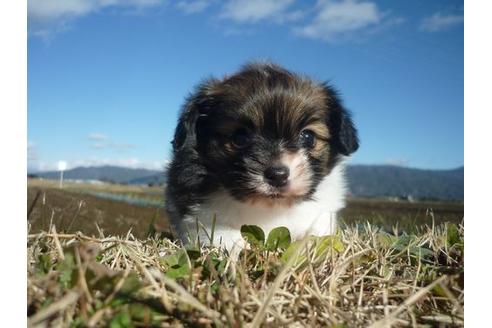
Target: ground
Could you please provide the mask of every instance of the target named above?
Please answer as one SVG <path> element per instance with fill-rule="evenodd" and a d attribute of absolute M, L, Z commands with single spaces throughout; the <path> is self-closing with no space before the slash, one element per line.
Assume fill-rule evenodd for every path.
<path fill-rule="evenodd" d="M 29 326 L 114 327 L 220 326 L 241 327 L 246 325 L 257 326 L 381 327 L 398 326 L 429 327 L 463 327 L 464 285 L 464 252 L 463 203 L 415 203 L 352 199 L 342 214 L 342 223 L 336 235 L 291 242 L 288 231 L 279 229 L 267 236 L 255 227 L 244 227 L 244 236 L 251 245 L 234 261 L 221 248 L 196 245 L 184 249 L 169 239 L 166 216 L 158 205 L 163 204 L 161 189 L 131 186 L 66 184 L 61 191 L 55 182 L 30 180 L 28 184 L 28 316 Z"/>
<path fill-rule="evenodd" d="M 39 180 L 33 179 L 28 182 L 28 209 L 32 209 L 29 216 L 32 232 L 47 231 L 50 222 L 54 223 L 59 231 L 72 232 L 80 231 L 91 236 L 99 236 L 98 228 L 107 234 L 124 236 L 130 228 L 135 237 L 144 238 L 152 224 L 159 231 L 170 231 L 166 213 L 162 208 L 164 194 L 162 188 L 111 184 L 92 184 L 66 183 L 63 190 L 59 189 L 57 182 L 48 180 Z M 448 222 L 459 224 L 463 221 L 464 206 L 462 202 L 419 202 L 393 201 L 378 199 L 349 199 L 347 206 L 340 214 L 342 225 L 364 224 L 369 222 L 390 231 L 396 226 L 402 231 L 411 232 L 417 227 Z"/>

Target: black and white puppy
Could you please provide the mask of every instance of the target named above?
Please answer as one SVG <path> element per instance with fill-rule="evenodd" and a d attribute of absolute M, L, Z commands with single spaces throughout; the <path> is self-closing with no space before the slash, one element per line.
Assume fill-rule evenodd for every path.
<path fill-rule="evenodd" d="M 210 233 L 215 216 L 214 244 L 222 243 L 229 250 L 235 245 L 242 245 L 240 230 L 242 225 L 259 225 L 267 233 L 275 227 L 284 226 L 289 229 L 293 238 L 300 238 L 306 234 L 323 235 L 334 233 L 336 225 L 336 212 L 345 206 L 346 185 L 344 178 L 344 158 L 358 149 L 358 135 L 348 112 L 342 105 L 338 95 L 330 86 L 293 73 L 274 64 L 248 64 L 237 73 L 220 79 L 210 79 L 201 83 L 185 102 L 175 133 L 173 143 L 173 157 L 169 167 L 166 194 L 166 206 L 172 226 L 185 243 L 190 236 L 196 238 L 197 220 L 201 223 L 198 233 L 202 241 L 209 240 L 203 228 Z"/>

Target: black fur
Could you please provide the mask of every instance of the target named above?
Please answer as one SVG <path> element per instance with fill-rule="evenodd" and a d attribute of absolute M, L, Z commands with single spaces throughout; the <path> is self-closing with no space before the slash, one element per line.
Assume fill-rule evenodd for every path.
<path fill-rule="evenodd" d="M 192 213 L 192 207 L 200 203 L 209 195 L 220 188 L 227 190 L 234 197 L 243 200 L 257 195 L 257 191 L 248 184 L 252 173 L 260 174 L 278 158 L 281 140 L 283 149 L 294 151 L 303 147 L 298 138 L 302 128 L 316 117 L 322 115 L 330 134 L 327 144 L 326 155 L 309 156 L 309 163 L 312 174 L 312 182 L 309 192 L 301 199 L 309 199 L 322 179 L 327 175 L 342 156 L 346 156 L 357 150 L 359 144 L 357 133 L 349 113 L 343 106 L 336 92 L 329 86 L 316 83 L 306 78 L 298 76 L 278 66 L 271 64 L 254 64 L 246 66 L 239 72 L 222 80 L 210 79 L 202 82 L 186 100 L 179 118 L 173 141 L 173 154 L 167 175 L 166 206 L 173 226 L 179 228 L 179 223 L 183 217 Z M 229 144 L 235 132 L 226 130 L 231 126 L 235 126 L 250 137 L 251 145 L 231 150 Z M 312 91 L 310 87 L 325 93 L 317 98 L 327 100 L 323 103 L 302 103 L 302 109 L 294 108 L 299 105 L 296 99 L 307 99 L 302 92 Z"/>
<path fill-rule="evenodd" d="M 332 139 L 331 146 L 342 154 L 347 156 L 353 153 L 358 149 L 359 145 L 358 133 L 353 123 L 350 112 L 343 107 L 337 91 L 332 86 L 324 85 L 325 91 L 329 95 L 331 100 L 329 106 L 331 110 L 329 114 L 328 124 L 336 137 Z"/>

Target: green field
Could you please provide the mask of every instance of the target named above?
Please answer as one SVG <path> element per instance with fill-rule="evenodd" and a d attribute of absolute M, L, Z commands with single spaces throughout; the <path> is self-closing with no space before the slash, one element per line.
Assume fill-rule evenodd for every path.
<path fill-rule="evenodd" d="M 464 235 L 462 203 L 415 203 L 352 199 L 341 215 L 341 229 L 333 236 L 291 241 L 288 232 L 280 230 L 266 237 L 253 227 L 245 227 L 245 236 L 250 240 L 250 248 L 243 251 L 236 262 L 221 249 L 196 245 L 185 250 L 168 238 L 169 226 L 161 206 L 163 192 L 158 188 L 104 184 L 96 185 L 69 183 L 61 190 L 54 181 L 28 180 L 28 231 L 27 243 L 28 269 L 27 307 L 28 327 L 244 327 L 308 327 L 462 327 L 464 323 Z"/>
<path fill-rule="evenodd" d="M 112 235 L 126 235 L 129 230 L 137 237 L 145 237 L 150 225 L 161 231 L 169 231 L 167 218 L 162 207 L 158 207 L 162 202 L 162 190 L 155 188 L 107 184 L 101 185 L 77 184 L 65 184 L 64 189 L 59 189 L 57 184 L 48 180 L 29 180 L 27 192 L 28 204 L 28 219 L 31 233 L 47 231 L 51 223 L 55 225 L 58 231 L 71 232 L 81 231 L 85 234 L 98 237 L 101 232 Z M 111 195 L 118 200 L 108 199 Z"/>
<path fill-rule="evenodd" d="M 31 179 L 28 183 L 28 207 L 31 211 L 29 218 L 32 232 L 46 231 L 52 221 L 60 231 L 71 232 L 81 231 L 89 235 L 99 235 L 97 226 L 107 234 L 116 235 L 125 235 L 131 227 L 133 235 L 139 237 L 145 237 L 151 224 L 158 231 L 169 231 L 169 227 L 166 214 L 162 209 L 163 199 L 163 190 L 157 187 L 134 186 L 110 184 L 93 185 L 89 184 L 69 183 L 64 185 L 64 189 L 59 189 L 56 181 Z M 413 232 L 417 228 L 422 226 L 450 222 L 458 224 L 462 223 L 464 207 L 463 203 L 440 202 L 419 202 L 395 201 L 368 199 L 349 199 L 347 206 L 340 214 L 340 222 L 341 226 L 370 223 L 389 231 L 396 227 L 401 231 Z"/>

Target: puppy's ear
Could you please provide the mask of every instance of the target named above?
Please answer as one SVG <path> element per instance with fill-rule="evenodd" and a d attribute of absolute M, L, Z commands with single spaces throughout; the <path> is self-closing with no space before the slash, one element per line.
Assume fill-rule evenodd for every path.
<path fill-rule="evenodd" d="M 196 137 L 196 126 L 199 118 L 207 116 L 214 104 L 214 97 L 213 93 L 214 87 L 220 82 L 215 79 L 207 79 L 196 87 L 195 91 L 190 94 L 186 100 L 181 113 L 172 143 L 173 149 L 175 152 L 186 148 L 194 148 L 197 142 Z"/>
<path fill-rule="evenodd" d="M 344 108 L 337 92 L 331 87 L 325 84 L 324 88 L 328 98 L 328 125 L 333 137 L 332 143 L 341 154 L 347 156 L 353 153 L 358 149 L 359 145 L 358 133 L 354 125 L 348 110 Z"/>

